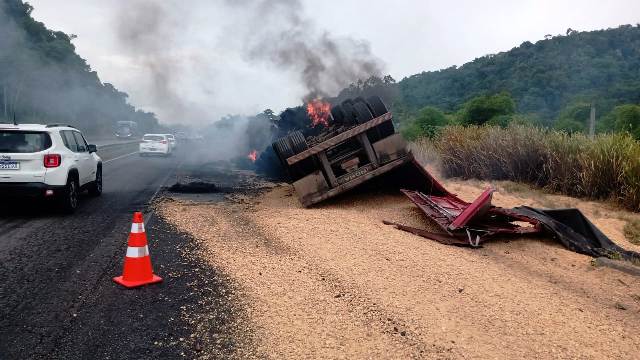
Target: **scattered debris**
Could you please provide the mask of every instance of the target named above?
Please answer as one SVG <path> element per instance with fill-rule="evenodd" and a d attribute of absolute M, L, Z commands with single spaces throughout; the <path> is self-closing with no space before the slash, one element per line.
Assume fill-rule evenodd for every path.
<path fill-rule="evenodd" d="M 553 235 L 554 238 L 570 250 L 587 255 L 598 258 L 602 257 L 612 259 L 625 260 L 635 262 L 640 262 L 640 254 L 635 252 L 626 250 L 616 244 L 605 235 L 577 209 L 540 210 L 524 206 L 512 209 L 518 213 L 535 219 L 539 221 L 547 232 Z"/>
<path fill-rule="evenodd" d="M 414 161 L 412 165 L 419 170 L 419 177 L 428 187 L 427 191 L 415 190 L 401 190 L 421 211 L 441 228 L 442 232 L 432 232 L 387 221 L 382 222 L 397 228 L 447 245 L 464 246 L 477 248 L 486 240 L 497 235 L 518 235 L 547 233 L 570 250 L 594 257 L 603 257 L 607 259 L 621 259 L 640 264 L 640 254 L 623 249 L 608 238 L 577 209 L 542 210 L 524 206 L 508 209 L 494 206 L 490 203 L 495 189 L 489 187 L 475 200 L 471 203 L 466 202 L 447 190 L 425 169 Z M 638 268 L 614 265 L 622 271 L 640 273 Z M 614 267 L 613 262 L 606 265 Z"/>
<path fill-rule="evenodd" d="M 191 182 L 185 183 L 178 182 L 173 185 L 169 187 L 169 191 L 179 193 L 190 193 L 194 194 L 201 193 L 213 193 L 228 192 L 228 189 L 222 189 L 213 183 L 198 181 Z"/>
<path fill-rule="evenodd" d="M 623 261 L 618 260 L 614 260 L 606 257 L 596 257 L 592 262 L 593 265 L 597 267 L 607 267 L 612 268 L 631 275 L 640 276 L 640 268 Z"/>

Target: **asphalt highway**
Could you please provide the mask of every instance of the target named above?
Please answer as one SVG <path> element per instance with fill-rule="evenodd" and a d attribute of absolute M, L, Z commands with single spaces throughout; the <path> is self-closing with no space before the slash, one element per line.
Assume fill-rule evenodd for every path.
<path fill-rule="evenodd" d="M 179 274 L 201 265 L 182 261 L 181 252 L 189 244 L 184 235 L 175 233 L 153 215 L 148 206 L 165 185 L 170 184 L 185 156 L 185 150 L 166 158 L 138 157 L 136 144 L 125 144 L 99 152 L 103 160 L 103 195 L 96 198 L 84 195 L 79 209 L 72 215 L 61 215 L 48 206 L 38 203 L 0 203 L 0 333 L 0 359 L 47 358 L 177 358 L 185 351 L 178 346 L 161 347 L 172 339 L 187 336 L 189 332 L 185 324 L 180 324 L 179 307 L 199 299 L 183 297 L 193 280 L 177 276 L 157 286 L 134 290 L 124 290 L 112 282 L 111 277 L 120 275 L 133 211 L 144 211 L 147 232 L 157 232 L 150 235 L 149 246 L 156 272 Z"/>

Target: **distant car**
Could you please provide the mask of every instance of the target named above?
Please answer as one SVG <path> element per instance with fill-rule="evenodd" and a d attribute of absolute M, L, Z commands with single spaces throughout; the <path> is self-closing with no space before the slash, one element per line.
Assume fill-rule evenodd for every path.
<path fill-rule="evenodd" d="M 116 138 L 121 139 L 130 139 L 135 138 L 138 134 L 138 127 L 136 121 L 118 121 L 116 125 L 116 129 L 115 134 Z"/>
<path fill-rule="evenodd" d="M 140 156 L 153 155 L 162 155 L 167 156 L 171 154 L 172 148 L 168 136 L 165 134 L 145 134 L 142 139 L 142 141 L 139 146 L 139 152 Z"/>
<path fill-rule="evenodd" d="M 102 160 L 97 154 L 96 145 L 89 145 L 79 130 L 71 126 L 54 124 L 47 125 L 33 124 L 0 124 L 0 198 L 47 198 L 56 199 L 63 211 L 71 213 L 78 207 L 79 192 L 87 189 L 92 196 L 99 196 L 102 192 Z"/>
<path fill-rule="evenodd" d="M 172 134 L 166 134 L 167 137 L 172 150 L 176 149 L 177 145 L 176 137 Z"/>

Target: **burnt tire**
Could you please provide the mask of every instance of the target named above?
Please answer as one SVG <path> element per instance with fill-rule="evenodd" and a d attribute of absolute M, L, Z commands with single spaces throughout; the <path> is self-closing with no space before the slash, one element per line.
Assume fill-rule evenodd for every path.
<path fill-rule="evenodd" d="M 373 115 L 366 104 L 367 103 L 361 102 L 356 102 L 353 107 L 354 107 L 355 114 L 356 120 L 358 124 L 363 124 L 373 119 L 374 117 Z"/>
<path fill-rule="evenodd" d="M 379 96 L 372 96 L 368 98 L 366 102 L 371 111 L 375 117 L 381 116 L 388 112 L 388 109 Z"/>
<path fill-rule="evenodd" d="M 367 104 L 374 117 L 378 117 L 383 115 L 388 112 L 388 109 L 382 100 L 379 96 L 372 96 L 367 99 Z M 394 134 L 395 130 L 392 121 L 385 121 L 377 127 L 380 140 Z"/>
<path fill-rule="evenodd" d="M 314 161 L 312 157 L 309 157 L 291 166 L 291 174 L 294 181 L 310 174 L 314 171 L 316 167 Z M 303 152 L 308 149 L 308 145 L 304 136 L 301 131 L 293 131 L 288 137 L 292 147 L 294 154 L 298 154 Z"/>
<path fill-rule="evenodd" d="M 272 145 L 273 148 L 280 161 L 283 166 L 287 166 L 286 163 L 286 159 L 294 155 L 295 155 L 287 137 L 284 137 L 277 140 Z"/>
<path fill-rule="evenodd" d="M 358 124 L 363 124 L 373 119 L 374 117 L 366 103 L 362 101 L 359 101 L 354 104 L 354 108 L 356 115 L 356 120 Z M 367 136 L 372 143 L 377 141 L 381 138 L 377 127 L 367 130 Z"/>
<path fill-rule="evenodd" d="M 353 104 L 355 104 L 350 100 L 345 100 L 341 105 L 343 111 L 344 117 L 343 124 L 348 126 L 357 124 L 355 116 L 355 112 Z"/>
<path fill-rule="evenodd" d="M 333 122 L 338 125 L 343 125 L 345 116 L 342 107 L 339 105 L 335 105 L 337 106 L 332 107 L 331 112 L 333 118 Z"/>
<path fill-rule="evenodd" d="M 301 131 L 295 131 L 288 135 L 290 140 L 294 154 L 297 154 L 302 152 L 308 149 L 308 146 L 305 138 Z"/>

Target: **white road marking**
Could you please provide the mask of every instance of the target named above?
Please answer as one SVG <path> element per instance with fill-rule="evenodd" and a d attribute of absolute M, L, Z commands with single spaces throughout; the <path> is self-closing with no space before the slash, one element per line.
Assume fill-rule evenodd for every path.
<path fill-rule="evenodd" d="M 103 160 L 103 164 L 111 162 L 119 159 L 133 155 L 138 153 L 138 151 L 134 152 L 127 154 L 111 159 L 104 161 Z"/>

